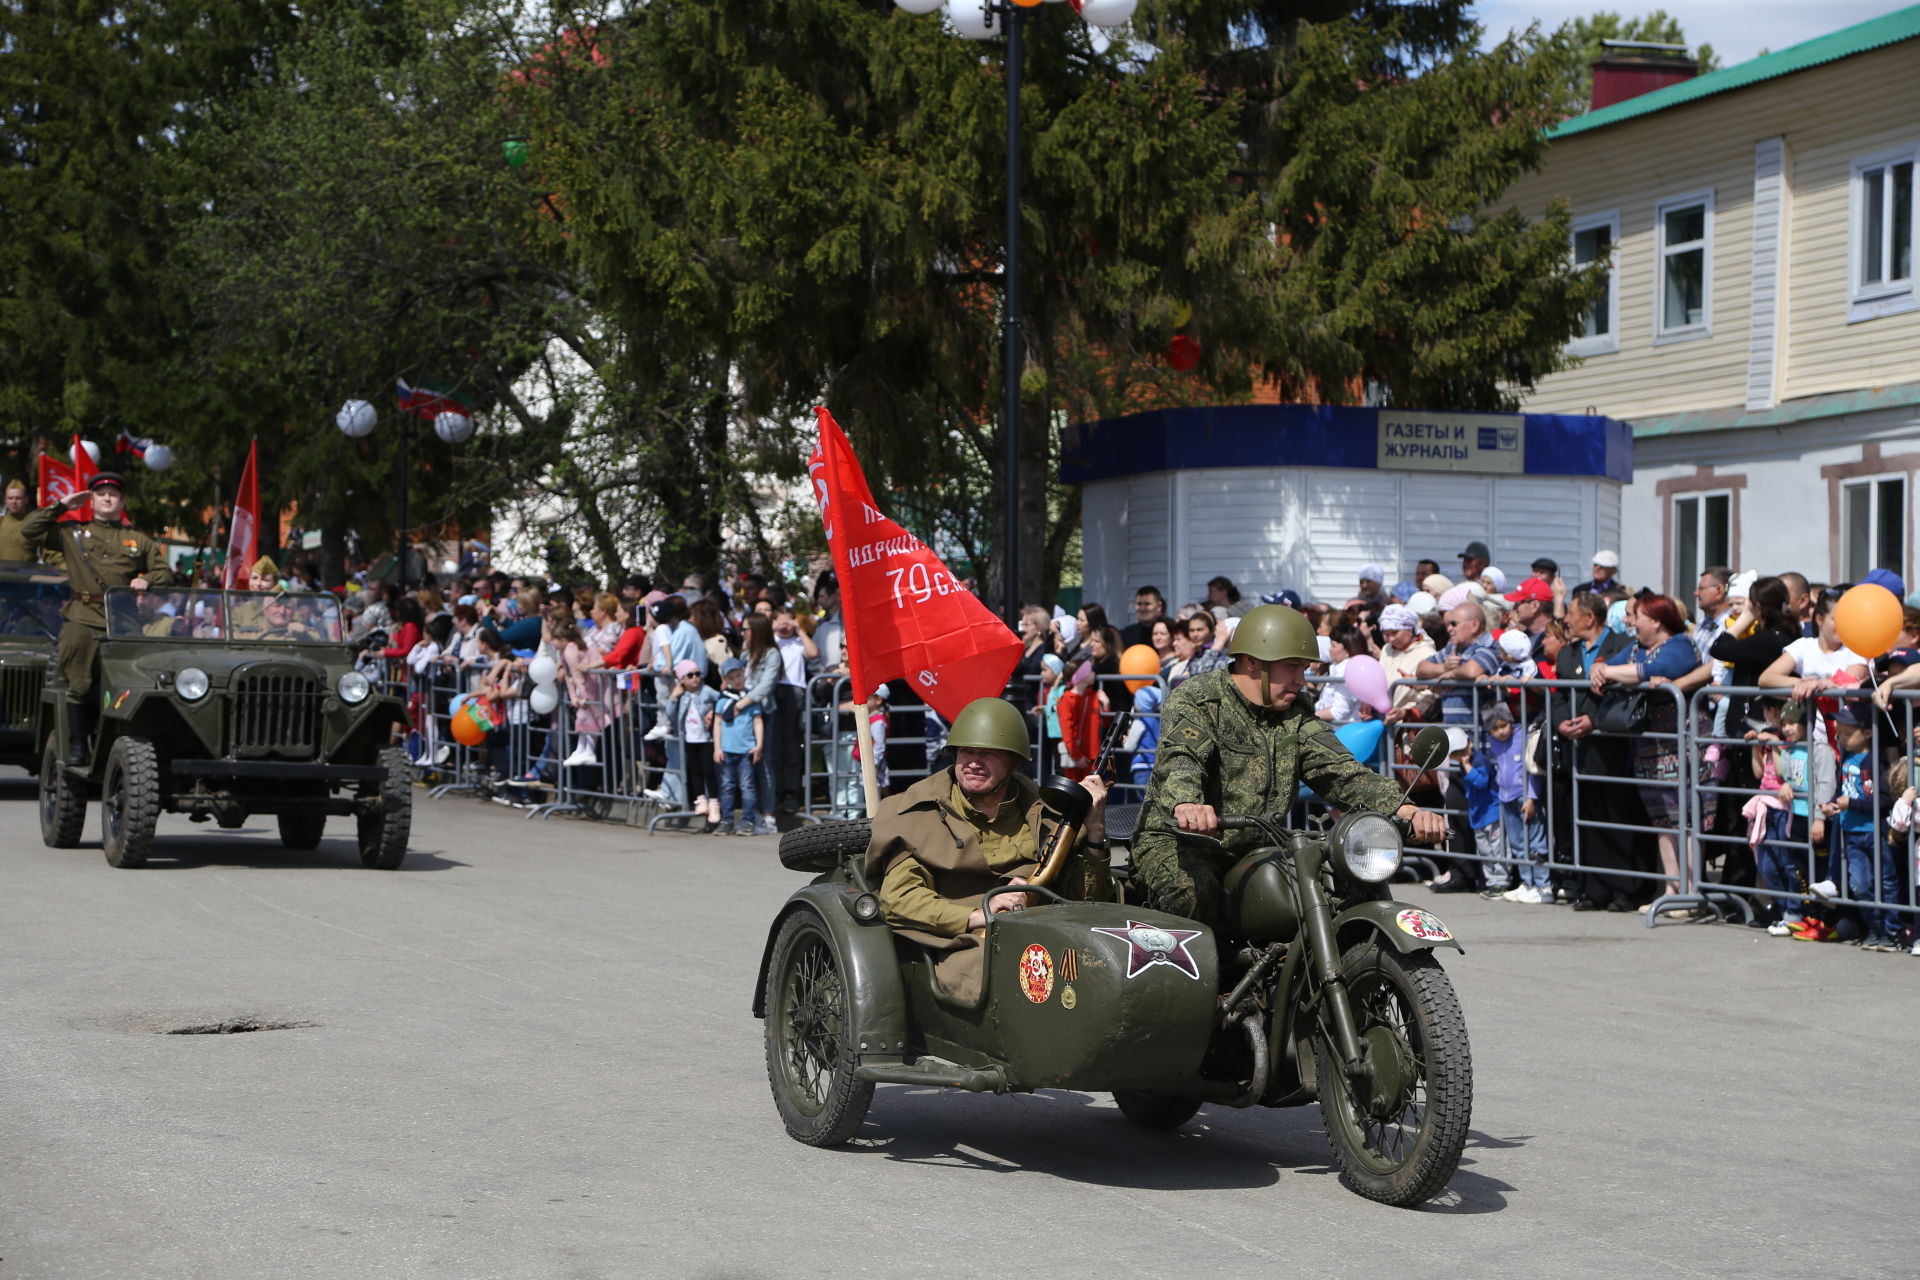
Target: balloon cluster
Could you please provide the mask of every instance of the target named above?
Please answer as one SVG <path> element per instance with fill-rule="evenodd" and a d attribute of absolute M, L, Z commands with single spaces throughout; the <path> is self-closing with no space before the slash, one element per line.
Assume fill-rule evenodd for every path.
<path fill-rule="evenodd" d="M 535 687 L 528 697 L 530 707 L 536 714 L 544 716 L 552 712 L 558 704 L 559 698 L 556 682 L 558 674 L 558 667 L 550 656 L 541 655 L 534 658 L 528 666 L 528 675 Z"/>

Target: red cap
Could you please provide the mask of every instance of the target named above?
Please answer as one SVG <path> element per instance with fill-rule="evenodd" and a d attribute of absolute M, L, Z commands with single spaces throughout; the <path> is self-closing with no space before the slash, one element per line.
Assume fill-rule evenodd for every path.
<path fill-rule="evenodd" d="M 1518 603 L 1530 600 L 1549 603 L 1553 598 L 1552 589 L 1546 582 L 1536 577 L 1529 577 L 1521 582 L 1514 591 L 1506 594 L 1504 598 L 1509 602 Z"/>

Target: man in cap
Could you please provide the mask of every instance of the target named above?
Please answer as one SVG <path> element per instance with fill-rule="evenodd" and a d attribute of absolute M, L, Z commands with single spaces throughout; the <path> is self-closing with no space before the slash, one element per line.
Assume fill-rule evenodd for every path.
<path fill-rule="evenodd" d="M 1589 592 L 1603 595 L 1618 585 L 1618 571 L 1620 567 L 1620 559 L 1616 550 L 1602 549 L 1595 552 L 1592 561 L 1592 576 L 1590 581 L 1580 584 L 1573 589 L 1574 593 Z"/>
<path fill-rule="evenodd" d="M 0 513 L 0 560 L 13 561 L 31 561 L 35 559 L 34 549 L 27 543 L 23 531 L 24 521 L 29 511 L 30 499 L 27 487 L 23 481 L 14 478 L 6 486 L 4 496 L 4 513 Z"/>
<path fill-rule="evenodd" d="M 1527 634 L 1530 647 L 1530 656 L 1537 661 L 1542 660 L 1544 639 L 1553 616 L 1554 594 L 1549 584 L 1536 574 L 1520 582 L 1513 591 L 1506 593 L 1504 598 L 1512 607 L 1511 627 Z"/>
<path fill-rule="evenodd" d="M 101 638 L 105 631 L 104 599 L 108 587 L 130 587 L 136 590 L 172 585 L 173 576 L 159 543 L 129 526 L 124 513 L 124 481 L 118 473 L 103 471 L 94 474 L 86 490 L 71 495 L 60 504 L 36 510 L 24 520 L 23 531 L 28 545 L 62 553 L 72 589 L 58 642 L 58 659 L 67 689 L 67 708 L 70 743 L 66 761 L 69 766 L 82 767 L 89 758 L 88 742 L 97 712 L 92 697 Z M 59 514 L 91 504 L 90 521 L 59 523 Z"/>
<path fill-rule="evenodd" d="M 1221 814 L 1267 814 L 1289 810 L 1303 781 L 1333 806 L 1393 814 L 1412 821 L 1415 840 L 1438 840 L 1446 835 L 1443 818 L 1402 803 L 1398 786 L 1356 761 L 1328 724 L 1314 716 L 1314 697 L 1304 695 L 1307 668 L 1320 658 L 1313 627 L 1301 613 L 1281 605 L 1261 605 L 1242 618 L 1231 644 L 1232 666 L 1187 679 L 1168 699 L 1162 717 L 1161 740 L 1132 849 L 1132 861 L 1153 907 L 1212 924 L 1218 919 L 1224 870 L 1260 842 L 1255 832 L 1223 833 L 1223 846 L 1180 840 L 1177 832 L 1219 833 Z"/>
<path fill-rule="evenodd" d="M 955 719 L 947 737 L 956 761 L 899 794 L 882 799 L 864 862 L 869 882 L 879 881 L 878 895 L 885 918 L 899 933 L 939 953 L 934 974 L 944 990 L 965 1002 L 978 1001 L 982 990 L 986 914 L 981 899 L 992 888 L 1029 882 L 1059 823 L 1041 801 L 1037 784 L 1018 769 L 1031 756 L 1025 717 L 1009 702 L 988 696 L 969 703 Z M 1081 781 L 1093 803 L 1057 880 L 1047 887 L 1067 898 L 1112 900 L 1104 821 L 1107 785 L 1096 775 Z M 995 913 L 1025 908 L 1028 894 L 1000 894 L 990 904 Z"/>
<path fill-rule="evenodd" d="M 1479 540 L 1474 540 L 1469 542 L 1459 555 L 1461 570 L 1459 581 L 1477 581 L 1491 562 L 1491 555 L 1487 544 Z"/>
<path fill-rule="evenodd" d="M 1554 559 L 1543 555 L 1535 558 L 1530 566 L 1533 575 L 1551 588 L 1555 579 L 1559 574 L 1559 566 Z"/>

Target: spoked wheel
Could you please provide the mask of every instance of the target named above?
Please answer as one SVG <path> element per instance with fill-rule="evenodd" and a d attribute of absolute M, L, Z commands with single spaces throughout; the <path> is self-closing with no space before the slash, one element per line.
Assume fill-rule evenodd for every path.
<path fill-rule="evenodd" d="M 1129 1091 L 1115 1093 L 1114 1098 L 1121 1112 L 1132 1122 L 1146 1128 L 1160 1130 L 1172 1130 L 1184 1124 L 1196 1114 L 1201 1104 L 1198 1099 L 1174 1095 Z"/>
<path fill-rule="evenodd" d="M 102 849 L 109 864 L 121 868 L 138 868 L 146 863 L 160 812 L 160 784 L 157 754 L 151 743 L 138 737 L 117 738 L 108 756 L 102 788 L 101 803 Z"/>
<path fill-rule="evenodd" d="M 851 1017 L 844 972 L 833 938 L 818 918 L 805 910 L 788 917 L 776 941 L 767 979 L 766 1005 L 766 1058 L 771 1091 L 788 1133 L 797 1140 L 815 1147 L 844 1143 L 858 1131 L 870 1106 L 874 1084 L 854 1080 Z"/>
<path fill-rule="evenodd" d="M 49 735 L 41 763 L 39 778 L 39 805 L 43 842 L 50 848 L 72 848 L 78 843 L 84 823 L 87 801 L 85 785 L 79 776 L 66 771 L 57 747 L 57 737 Z"/>
<path fill-rule="evenodd" d="M 1471 1057 L 1464 1020 L 1449 978 L 1430 953 L 1402 955 L 1372 940 L 1351 947 L 1340 961 L 1362 1047 L 1372 1067 L 1371 1079 L 1349 1081 L 1324 1033 L 1314 1041 L 1322 1111 L 1333 1154 L 1349 1186 L 1365 1197 L 1396 1206 L 1414 1206 L 1441 1192 L 1455 1172 L 1465 1143 L 1471 1112 Z"/>

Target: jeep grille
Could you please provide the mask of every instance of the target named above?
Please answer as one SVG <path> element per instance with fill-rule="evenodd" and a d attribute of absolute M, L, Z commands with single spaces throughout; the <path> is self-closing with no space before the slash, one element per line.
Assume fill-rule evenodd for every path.
<path fill-rule="evenodd" d="M 230 706 L 229 745 L 235 757 L 277 757 L 311 760 L 318 752 L 321 693 L 315 681 L 307 675 L 294 673 L 256 673 L 239 676 L 234 685 Z"/>
<path fill-rule="evenodd" d="M 45 674 L 44 665 L 36 664 L 0 667 L 0 714 L 4 715 L 3 727 L 13 729 L 32 729 L 34 725 Z"/>

